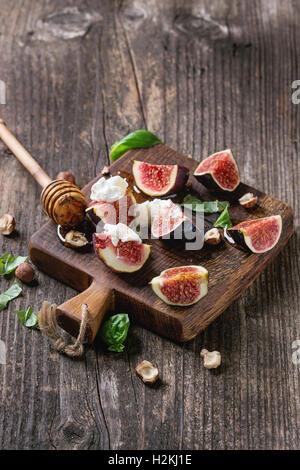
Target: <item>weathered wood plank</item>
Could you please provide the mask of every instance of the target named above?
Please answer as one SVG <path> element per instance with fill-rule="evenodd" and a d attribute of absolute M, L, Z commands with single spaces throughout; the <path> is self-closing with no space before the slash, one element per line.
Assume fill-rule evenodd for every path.
<path fill-rule="evenodd" d="M 41 2 L 0 0 L 1 13 L 0 34 L 0 77 L 7 85 L 7 105 L 0 105 L 1 115 L 52 177 L 62 169 L 72 169 L 82 187 L 108 162 L 108 146 L 134 128 L 147 127 L 162 137 L 166 144 L 198 160 L 216 150 L 230 145 L 237 157 L 247 183 L 288 202 L 295 210 L 296 234 L 276 261 L 229 310 L 193 341 L 182 347 L 135 325 L 130 331 L 128 352 L 117 356 L 106 353 L 98 343 L 88 350 L 85 361 L 72 361 L 56 354 L 40 333 L 25 330 L 16 318 L 15 309 L 31 304 L 37 310 L 43 299 L 59 303 L 74 295 L 74 291 L 39 273 L 39 287 L 23 289 L 23 296 L 0 314 L 0 337 L 7 347 L 7 365 L 0 364 L 0 448 L 36 448 L 191 449 L 300 448 L 299 366 L 292 364 L 292 341 L 300 338 L 299 305 L 299 122 L 299 107 L 291 103 L 291 82 L 299 78 L 298 59 L 300 8 L 298 2 L 277 0 L 245 2 L 231 1 L 118 1 L 75 0 L 67 3 L 82 10 L 66 11 L 61 1 Z M 26 253 L 29 236 L 44 220 L 39 207 L 39 189 L 14 158 L 0 145 L 0 211 L 15 213 L 20 235 L 11 239 L 0 238 L 1 252 Z M 133 367 L 142 359 L 152 360 L 160 368 L 163 382 L 159 388 L 148 389 L 134 376 Z M 201 347 L 220 350 L 224 360 L 222 367 L 214 372 L 204 370 L 200 358 Z M 1 280 L 1 292 L 8 287 L 9 281 Z M 61 12 L 69 15 L 65 23 L 61 23 Z"/>

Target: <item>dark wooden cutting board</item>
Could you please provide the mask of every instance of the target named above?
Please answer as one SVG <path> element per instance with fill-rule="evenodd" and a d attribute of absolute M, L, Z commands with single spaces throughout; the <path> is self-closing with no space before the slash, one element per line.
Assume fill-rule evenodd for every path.
<path fill-rule="evenodd" d="M 58 239 L 55 224 L 50 221 L 31 237 L 29 244 L 29 252 L 32 262 L 41 270 L 81 292 L 82 293 L 58 307 L 58 321 L 63 328 L 74 336 L 78 333 L 81 315 L 81 303 L 87 303 L 90 311 L 90 322 L 85 341 L 92 342 L 105 313 L 109 310 L 128 313 L 130 317 L 150 329 L 169 338 L 182 342 L 190 340 L 205 328 L 229 306 L 255 279 L 262 271 L 277 255 L 287 242 L 293 232 L 293 215 L 291 207 L 284 202 L 241 183 L 238 189 L 239 196 L 251 191 L 259 197 L 259 204 L 255 209 L 247 211 L 237 203 L 231 203 L 230 215 L 234 224 L 250 219 L 278 214 L 282 216 L 283 226 L 281 238 L 276 246 L 270 251 L 260 255 L 247 253 L 235 248 L 224 242 L 218 247 L 204 247 L 198 251 L 185 251 L 158 240 L 150 240 L 151 248 L 150 258 L 140 271 L 130 274 L 118 274 L 111 271 L 92 253 L 79 253 L 63 246 Z M 208 294 L 197 303 L 187 308 L 170 306 L 166 304 L 155 295 L 148 283 L 164 269 L 188 264 L 203 265 L 209 272 L 209 285 Z M 197 192 L 201 200 L 216 200 L 216 195 L 212 194 L 193 178 L 192 173 L 199 163 L 183 155 L 164 145 L 158 145 L 152 148 L 131 150 L 110 166 L 111 174 L 131 174 L 133 160 L 143 160 L 159 164 L 182 164 L 190 169 L 189 183 L 192 191 Z M 89 199 L 90 188 L 101 175 L 100 175 L 83 188 L 84 195 Z M 213 223 L 218 215 L 209 215 L 206 219 L 207 224 Z M 139 203 L 145 200 L 146 196 L 134 193 Z M 132 177 L 128 183 L 133 186 Z"/>

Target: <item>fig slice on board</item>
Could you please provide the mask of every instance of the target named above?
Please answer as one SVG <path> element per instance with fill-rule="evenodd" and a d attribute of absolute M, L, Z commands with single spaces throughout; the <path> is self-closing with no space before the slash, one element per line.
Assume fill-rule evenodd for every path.
<path fill-rule="evenodd" d="M 272 249 L 278 243 L 282 229 L 282 220 L 280 215 L 272 216 L 243 222 L 229 229 L 228 228 L 228 233 L 235 243 L 241 247 L 256 253 L 263 253 Z"/>
<path fill-rule="evenodd" d="M 104 201 L 91 201 L 88 208 L 86 209 L 86 213 L 89 218 L 95 226 L 102 220 L 104 224 L 105 223 L 114 224 L 122 223 L 129 226 L 134 219 L 134 216 L 129 214 L 131 214 L 131 208 L 136 205 L 136 201 L 134 196 L 131 191 L 127 191 L 126 195 L 120 199 L 112 203 Z"/>
<path fill-rule="evenodd" d="M 153 291 L 167 304 L 177 306 L 188 306 L 194 304 L 207 294 L 208 288 L 208 272 L 203 266 L 183 266 L 166 269 L 158 276 L 152 279 L 151 283 Z"/>
<path fill-rule="evenodd" d="M 180 192 L 184 187 L 188 179 L 189 171 L 186 167 L 179 165 L 156 165 L 140 161 L 134 161 L 133 166 L 133 173 L 136 185 L 144 193 L 153 197 L 170 195 Z"/>
<path fill-rule="evenodd" d="M 175 204 L 170 201 L 170 204 L 162 208 L 153 219 L 151 225 L 151 233 L 154 238 L 158 238 L 164 240 L 189 241 L 193 241 L 197 236 L 199 234 L 197 228 L 193 223 L 191 219 L 185 215 L 182 209 L 179 205 Z"/>
<path fill-rule="evenodd" d="M 228 149 L 216 153 L 206 158 L 199 164 L 194 173 L 195 178 L 209 189 L 221 191 L 227 191 L 232 192 L 238 187 L 240 180 L 238 167 L 230 149 Z"/>
<path fill-rule="evenodd" d="M 140 241 L 139 237 L 130 229 L 122 224 L 117 224 L 116 229 L 122 225 L 127 229 L 127 235 L 123 238 L 117 239 L 111 236 L 107 232 L 99 233 L 95 233 L 93 236 L 93 244 L 96 255 L 109 267 L 116 272 L 124 272 L 129 273 L 137 271 L 142 268 L 149 256 L 150 252 L 150 245 L 144 244 Z M 104 230 L 109 225 L 105 224 Z M 132 240 L 129 235 L 134 235 Z M 110 227 L 114 227 L 111 224 Z"/>

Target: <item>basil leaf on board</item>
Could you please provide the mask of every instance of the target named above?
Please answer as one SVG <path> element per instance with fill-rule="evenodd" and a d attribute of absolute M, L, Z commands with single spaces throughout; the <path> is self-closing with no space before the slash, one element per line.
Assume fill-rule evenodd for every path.
<path fill-rule="evenodd" d="M 10 274 L 15 271 L 17 267 L 21 264 L 26 261 L 27 257 L 18 256 L 14 257 L 10 254 L 8 253 L 4 253 L 0 258 L 0 275 L 6 275 Z"/>
<path fill-rule="evenodd" d="M 124 344 L 123 344 L 126 339 L 130 323 L 129 319 L 128 314 L 116 314 L 111 317 L 105 322 L 103 324 L 100 330 L 100 336 L 103 342 L 109 346 L 108 350 L 116 352 L 122 352 L 124 349 Z"/>
<path fill-rule="evenodd" d="M 38 317 L 33 311 L 31 307 L 28 307 L 25 312 L 24 310 L 16 311 L 16 312 L 22 324 L 28 328 L 32 328 L 37 326 L 38 322 Z"/>
<path fill-rule="evenodd" d="M 220 215 L 216 222 L 214 223 L 214 227 L 223 228 L 230 228 L 232 227 L 232 223 L 229 214 L 228 210 L 228 206 L 227 204 L 225 208 L 223 211 Z"/>
<path fill-rule="evenodd" d="M 211 213 L 222 212 L 227 205 L 229 205 L 229 201 L 202 201 L 193 196 L 189 194 L 183 199 L 182 206 L 185 207 L 190 208 L 190 206 L 192 206 L 191 210 L 194 211 L 198 212 Z"/>
<path fill-rule="evenodd" d="M 126 152 L 131 149 L 138 148 L 146 148 L 151 147 L 157 144 L 163 143 L 152 133 L 146 130 L 138 130 L 129 134 L 125 137 L 119 141 L 113 144 L 110 149 L 110 157 L 111 161 L 116 161 L 120 157 Z"/>
<path fill-rule="evenodd" d="M 18 297 L 22 290 L 17 281 L 18 280 L 15 280 L 11 287 L 7 290 L 4 293 L 0 294 L 0 311 L 1 311 L 6 308 L 6 307 L 10 301 Z"/>

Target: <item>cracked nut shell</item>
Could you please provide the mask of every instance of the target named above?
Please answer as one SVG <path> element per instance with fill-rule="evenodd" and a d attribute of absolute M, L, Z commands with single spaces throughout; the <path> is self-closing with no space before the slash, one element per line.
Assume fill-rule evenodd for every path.
<path fill-rule="evenodd" d="M 239 200 L 239 204 L 244 207 L 248 209 L 253 207 L 256 206 L 256 205 L 258 201 L 258 197 L 253 195 L 253 193 L 245 193 Z"/>
<path fill-rule="evenodd" d="M 213 228 L 211 229 L 205 233 L 204 238 L 204 242 L 209 245 L 218 245 L 221 241 L 222 239 L 220 231 L 216 228 Z"/>
<path fill-rule="evenodd" d="M 154 383 L 157 381 L 159 374 L 158 368 L 156 367 L 150 362 L 146 360 L 144 360 L 138 364 L 135 369 L 135 371 L 139 378 L 145 383 Z"/>
<path fill-rule="evenodd" d="M 4 214 L 0 219 L 0 233 L 3 235 L 10 235 L 13 231 L 15 228 L 15 224 L 16 226 L 15 220 L 13 216 L 9 214 Z"/>
<path fill-rule="evenodd" d="M 221 363 L 221 355 L 219 351 L 214 351 L 210 352 L 206 349 L 202 349 L 200 355 L 203 359 L 203 363 L 204 367 L 210 369 L 219 367 Z"/>
<path fill-rule="evenodd" d="M 17 268 L 15 272 L 15 276 L 20 280 L 25 283 L 29 283 L 33 281 L 35 274 L 33 269 L 31 265 L 25 262 L 20 265 Z"/>

